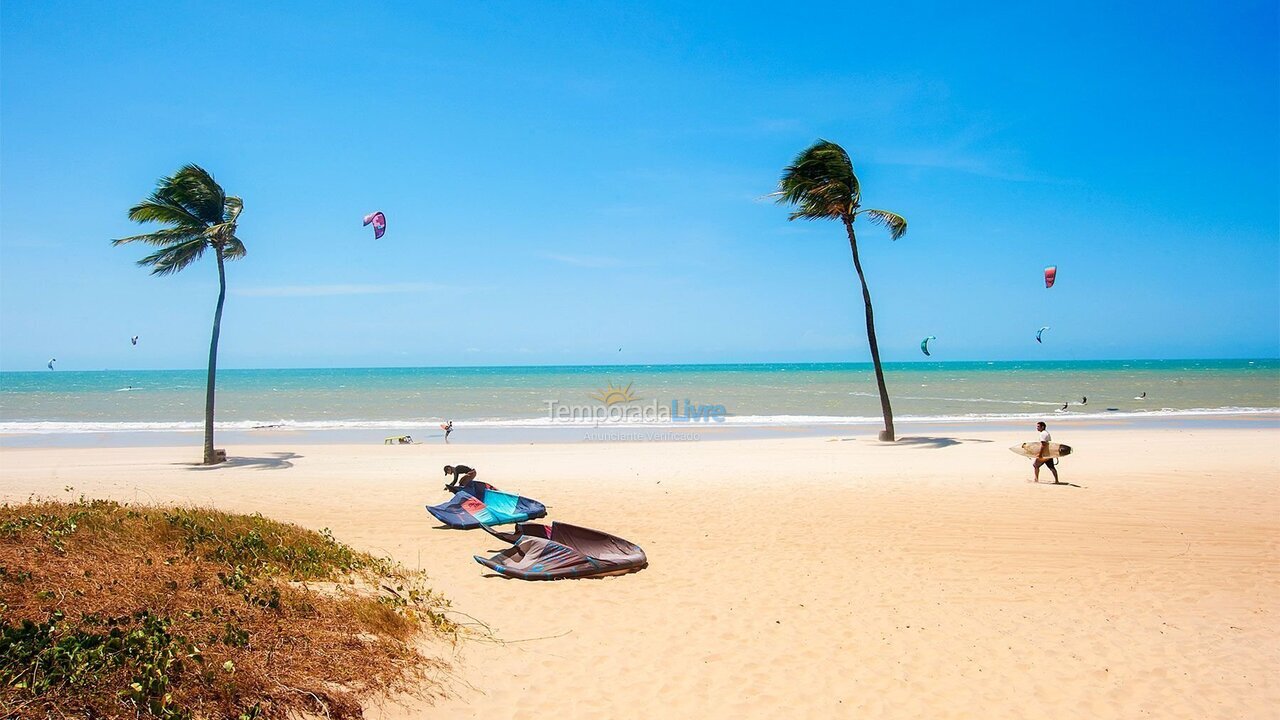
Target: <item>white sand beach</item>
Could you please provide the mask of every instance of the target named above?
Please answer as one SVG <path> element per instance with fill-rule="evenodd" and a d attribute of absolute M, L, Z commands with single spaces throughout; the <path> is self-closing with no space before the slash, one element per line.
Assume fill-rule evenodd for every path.
<path fill-rule="evenodd" d="M 572 718 L 742 717 L 924 717 L 1265 718 L 1280 708 L 1280 470 L 1274 429 L 1180 429 L 1094 428 L 1054 437 L 1078 449 L 1062 466 L 1063 486 L 1029 484 L 1030 463 L 1006 450 L 1029 434 L 979 427 L 943 437 L 911 437 L 887 446 L 866 436 L 672 443 L 453 445 L 229 445 L 230 464 L 197 468 L 198 447 L 0 449 L 0 497 L 18 503 L 32 495 L 203 504 L 291 521 L 426 570 L 457 610 L 486 623 L 505 644 L 469 640 L 448 654 L 455 668 L 448 700 L 373 708 L 369 717 L 516 718 L 551 714 Z M 651 567 L 622 577 L 542 583 L 489 577 L 471 556 L 498 549 L 485 533 L 438 529 L 422 505 L 443 501 L 441 465 L 459 462 L 478 467 L 481 480 L 546 502 L 550 518 L 600 528 L 641 544 Z"/>

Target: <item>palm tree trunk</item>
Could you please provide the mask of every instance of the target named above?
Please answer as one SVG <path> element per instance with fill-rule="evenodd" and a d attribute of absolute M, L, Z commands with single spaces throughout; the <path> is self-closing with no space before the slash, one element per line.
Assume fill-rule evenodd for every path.
<path fill-rule="evenodd" d="M 216 456 L 213 437 L 215 408 L 215 385 L 218 343 L 226 290 L 224 259 L 221 248 L 215 247 L 219 279 L 219 293 L 215 313 L 209 354 L 206 397 L 204 444 L 204 464 L 209 465 L 217 464 L 222 461 Z"/>
<path fill-rule="evenodd" d="M 874 325 L 872 303 L 868 287 L 860 261 L 852 219 L 845 217 L 844 222 L 846 227 L 853 258 L 853 262 L 860 281 L 864 301 L 868 339 L 875 372 L 885 428 L 878 436 L 881 441 L 895 441 L 895 434 L 892 411 L 880 359 Z"/>

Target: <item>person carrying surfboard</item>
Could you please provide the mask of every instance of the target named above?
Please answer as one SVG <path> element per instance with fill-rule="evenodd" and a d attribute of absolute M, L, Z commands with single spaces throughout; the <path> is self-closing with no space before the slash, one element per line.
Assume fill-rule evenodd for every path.
<path fill-rule="evenodd" d="M 1047 430 L 1047 425 L 1042 421 L 1036 424 L 1036 429 L 1039 433 L 1040 450 L 1038 456 L 1033 460 L 1034 482 L 1039 483 L 1039 474 L 1041 465 L 1047 466 L 1054 478 L 1054 484 L 1061 484 L 1059 478 L 1054 459 L 1046 456 L 1049 448 L 1049 444 L 1052 440 L 1051 435 Z"/>

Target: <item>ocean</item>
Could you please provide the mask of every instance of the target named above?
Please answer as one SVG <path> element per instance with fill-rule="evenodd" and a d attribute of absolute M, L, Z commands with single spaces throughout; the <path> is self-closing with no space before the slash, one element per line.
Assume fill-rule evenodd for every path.
<path fill-rule="evenodd" d="M 223 369 L 218 375 L 217 426 L 223 430 L 372 431 L 430 437 L 444 420 L 453 420 L 460 439 L 464 429 L 594 427 L 608 423 L 660 428 L 719 427 L 777 428 L 878 424 L 880 411 L 872 367 L 863 363 L 624 366 L 289 369 Z M 1280 361 L 1273 359 L 1241 360 L 891 363 L 884 367 L 897 423 L 955 424 L 1037 418 L 1087 419 L 1280 415 Z M 7 439 L 42 435 L 198 432 L 203 428 L 205 370 L 0 372 L 0 435 Z"/>

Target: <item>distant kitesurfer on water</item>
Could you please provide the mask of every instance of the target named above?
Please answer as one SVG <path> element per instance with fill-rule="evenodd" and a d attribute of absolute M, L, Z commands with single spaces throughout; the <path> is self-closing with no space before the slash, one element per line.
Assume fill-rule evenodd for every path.
<path fill-rule="evenodd" d="M 1138 396 L 1134 399 L 1139 399 L 1139 400 L 1147 398 L 1146 397 L 1146 392 L 1144 391 Z"/>
<path fill-rule="evenodd" d="M 1064 403 L 1064 404 L 1060 410 L 1061 411 L 1065 411 L 1069 408 L 1069 403 Z"/>
<path fill-rule="evenodd" d="M 1033 460 L 1034 482 L 1039 483 L 1039 472 L 1042 465 L 1048 467 L 1054 478 L 1054 484 L 1061 484 L 1057 472 L 1054 459 L 1045 456 L 1048 450 L 1048 446 L 1052 439 L 1050 434 L 1047 430 L 1047 425 L 1042 421 L 1036 424 L 1036 429 L 1039 434 L 1040 449 L 1039 456 Z"/>
<path fill-rule="evenodd" d="M 449 492 L 455 492 L 459 489 L 461 484 L 474 480 L 477 474 L 476 470 L 470 467 L 463 465 L 452 466 L 447 464 L 444 468 L 444 474 L 453 476 L 451 481 L 445 485 L 445 490 Z"/>
<path fill-rule="evenodd" d="M 1087 404 L 1087 396 L 1083 396 L 1085 397 L 1082 397 L 1081 404 Z"/>

